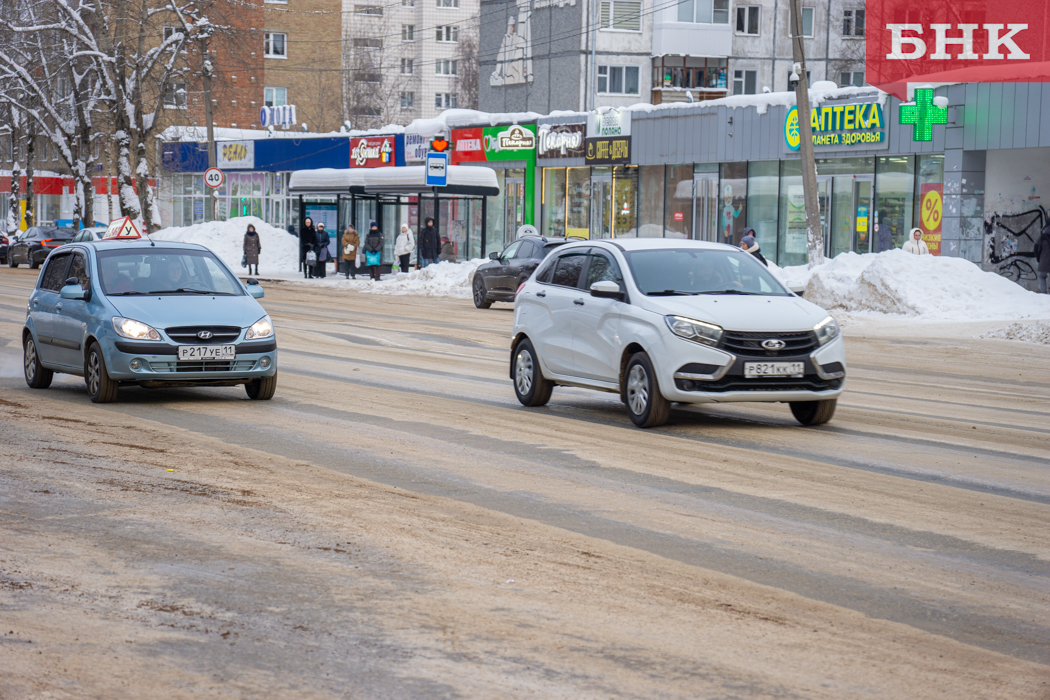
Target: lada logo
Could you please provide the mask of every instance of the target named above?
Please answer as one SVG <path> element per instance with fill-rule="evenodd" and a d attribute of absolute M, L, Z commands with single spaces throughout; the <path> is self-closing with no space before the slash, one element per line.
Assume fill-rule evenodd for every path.
<path fill-rule="evenodd" d="M 213 338 L 213 334 L 211 331 L 203 330 L 197 333 L 197 337 L 202 340 L 207 340 Z"/>
<path fill-rule="evenodd" d="M 767 339 L 761 343 L 762 347 L 768 350 L 780 350 L 786 347 L 786 343 L 782 340 L 773 338 L 774 339 Z"/>

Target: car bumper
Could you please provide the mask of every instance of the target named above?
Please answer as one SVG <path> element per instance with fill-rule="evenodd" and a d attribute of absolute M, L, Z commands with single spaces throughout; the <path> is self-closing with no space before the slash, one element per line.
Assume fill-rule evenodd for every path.
<path fill-rule="evenodd" d="M 786 402 L 836 399 L 844 390 L 846 371 L 844 345 L 841 336 L 807 354 L 772 358 L 732 354 L 721 350 L 703 347 L 693 352 L 682 353 L 681 343 L 674 343 L 674 352 L 660 364 L 659 377 L 661 392 L 668 401 L 687 403 L 760 402 Z M 777 377 L 745 378 L 744 373 L 745 362 L 803 362 L 803 377 Z"/>
<path fill-rule="evenodd" d="M 178 345 L 159 342 L 140 342 L 118 339 L 108 341 L 105 354 L 108 373 L 114 380 L 156 384 L 223 383 L 240 383 L 263 377 L 273 376 L 277 370 L 278 353 L 275 339 L 236 343 L 236 354 L 234 360 L 208 361 L 178 361 Z"/>

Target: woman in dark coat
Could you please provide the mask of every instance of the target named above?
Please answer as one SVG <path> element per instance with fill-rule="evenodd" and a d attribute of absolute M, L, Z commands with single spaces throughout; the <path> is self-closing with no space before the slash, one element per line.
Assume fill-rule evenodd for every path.
<path fill-rule="evenodd" d="M 248 275 L 253 274 L 252 268 L 253 264 L 255 268 L 254 274 L 259 275 L 258 271 L 259 255 L 261 251 L 261 241 L 253 224 L 249 224 L 246 233 L 244 237 L 243 248 L 244 257 L 248 267 Z"/>
<path fill-rule="evenodd" d="M 372 280 L 379 281 L 380 277 L 381 260 L 384 241 L 383 236 L 376 222 L 372 221 L 363 246 L 366 259 L 366 265 Z M 378 260 L 380 264 L 370 264 L 369 257 L 373 258 L 373 261 Z"/>
<path fill-rule="evenodd" d="M 419 268 L 422 269 L 428 265 L 437 263 L 441 250 L 441 242 L 437 229 L 434 225 L 434 219 L 428 217 L 425 221 L 425 226 L 419 233 L 417 247 L 417 260 Z"/>
<path fill-rule="evenodd" d="M 304 278 L 313 278 L 313 273 L 312 266 L 306 264 L 306 254 L 316 246 L 316 235 L 312 219 L 311 217 L 306 217 L 300 231 L 299 239 L 300 253 L 300 265 L 304 272 Z"/>

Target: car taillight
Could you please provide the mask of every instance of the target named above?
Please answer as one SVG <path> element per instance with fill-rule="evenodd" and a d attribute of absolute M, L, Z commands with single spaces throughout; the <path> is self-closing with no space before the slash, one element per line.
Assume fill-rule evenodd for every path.
<path fill-rule="evenodd" d="M 45 247 L 58 247 L 62 245 L 64 241 L 53 239 L 46 239 L 41 241 L 41 245 Z"/>
<path fill-rule="evenodd" d="M 515 300 L 517 297 L 525 286 L 526 286 L 527 282 L 522 282 L 519 286 L 515 293 Z"/>

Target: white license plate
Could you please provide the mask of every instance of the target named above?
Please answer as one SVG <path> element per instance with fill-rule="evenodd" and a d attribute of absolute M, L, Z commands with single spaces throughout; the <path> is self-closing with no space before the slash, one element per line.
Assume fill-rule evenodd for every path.
<path fill-rule="evenodd" d="M 744 366 L 744 374 L 746 378 L 751 378 L 776 376 L 799 377 L 804 376 L 804 363 L 800 362 L 747 362 Z"/>
<path fill-rule="evenodd" d="M 236 351 L 236 346 L 231 344 L 223 345 L 183 346 L 178 346 L 178 361 L 231 360 L 235 359 Z"/>

